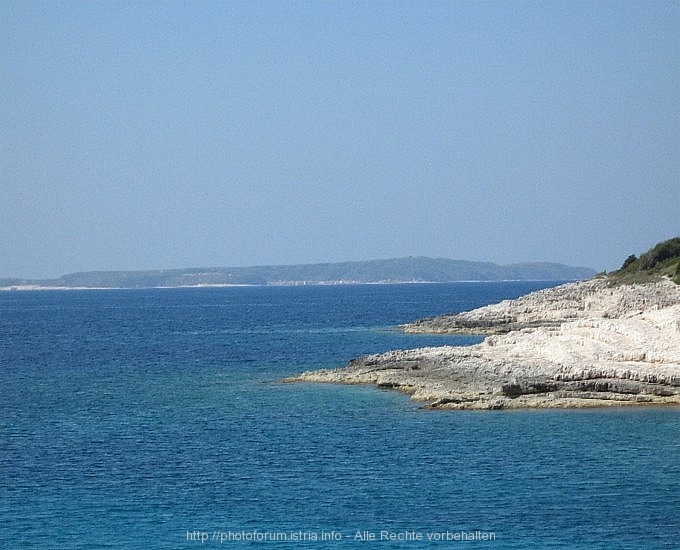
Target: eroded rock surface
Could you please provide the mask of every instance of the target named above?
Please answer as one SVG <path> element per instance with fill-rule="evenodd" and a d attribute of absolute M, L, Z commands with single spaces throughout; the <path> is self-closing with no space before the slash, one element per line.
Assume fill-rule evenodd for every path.
<path fill-rule="evenodd" d="M 605 280 L 592 280 L 560 286 L 456 315 L 446 315 L 406 325 L 402 329 L 411 332 L 461 332 L 487 334 L 485 341 L 475 346 L 426 348 L 372 355 L 352 360 L 345 368 L 306 372 L 293 380 L 297 381 L 366 384 L 403 391 L 432 407 L 475 409 L 542 407 L 582 407 L 636 404 L 680 404 L 680 286 L 669 281 L 632 285 L 612 285 Z"/>

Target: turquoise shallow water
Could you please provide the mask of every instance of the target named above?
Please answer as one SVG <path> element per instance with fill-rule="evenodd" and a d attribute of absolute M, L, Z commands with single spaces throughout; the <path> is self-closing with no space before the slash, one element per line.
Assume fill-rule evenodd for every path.
<path fill-rule="evenodd" d="M 680 546 L 680 410 L 660 408 L 574 411 L 451 412 L 424 411 L 402 395 L 372 388 L 278 383 L 281 378 L 306 369 L 341 365 L 352 356 L 399 347 L 476 342 L 475 338 L 401 335 L 393 329 L 398 323 L 444 311 L 466 309 L 538 288 L 538 283 L 476 284 L 62 292 L 13 292 L 0 294 L 0 544 L 7 548 L 150 548 L 245 547 L 334 548 L 345 547 L 416 548 L 676 548 Z"/>

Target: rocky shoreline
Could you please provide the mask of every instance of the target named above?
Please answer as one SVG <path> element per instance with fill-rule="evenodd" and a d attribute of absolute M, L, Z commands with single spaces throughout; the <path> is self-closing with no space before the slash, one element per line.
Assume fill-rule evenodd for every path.
<path fill-rule="evenodd" d="M 391 352 L 354 359 L 344 368 L 305 372 L 286 381 L 375 385 L 379 388 L 403 391 L 432 408 L 463 409 L 568 408 L 653 404 L 680 404 L 680 286 L 669 280 L 640 284 L 615 284 L 604 278 L 562 285 L 467 312 L 421 320 L 401 327 L 405 332 L 470 333 L 487 335 L 481 344 L 462 347 L 450 346 Z"/>

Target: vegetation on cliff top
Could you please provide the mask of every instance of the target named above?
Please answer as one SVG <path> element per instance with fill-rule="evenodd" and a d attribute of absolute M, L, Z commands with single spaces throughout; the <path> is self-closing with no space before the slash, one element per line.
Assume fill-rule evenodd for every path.
<path fill-rule="evenodd" d="M 643 282 L 657 280 L 665 276 L 670 277 L 675 283 L 680 284 L 680 237 L 675 237 L 659 243 L 638 257 L 631 254 L 624 262 L 620 269 L 610 274 L 610 278 L 617 282 Z"/>

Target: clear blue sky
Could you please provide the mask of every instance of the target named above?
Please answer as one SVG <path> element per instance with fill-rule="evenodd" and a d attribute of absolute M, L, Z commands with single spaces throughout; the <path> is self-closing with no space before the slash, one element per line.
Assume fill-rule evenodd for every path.
<path fill-rule="evenodd" d="M 617 268 L 628 254 L 642 252 L 656 242 L 680 234 L 680 1 L 521 2 L 517 1 L 269 2 L 44 2 L 0 1 L 0 276 L 47 277 L 80 270 L 145 269 L 326 262 L 420 255 L 496 262 L 553 261 L 602 269 Z"/>

